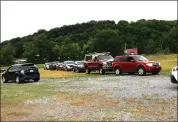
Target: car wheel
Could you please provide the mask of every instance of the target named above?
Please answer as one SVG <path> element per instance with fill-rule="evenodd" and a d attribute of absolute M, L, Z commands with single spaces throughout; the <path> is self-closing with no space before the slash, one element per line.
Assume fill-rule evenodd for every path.
<path fill-rule="evenodd" d="M 145 69 L 142 67 L 138 67 L 137 71 L 140 76 L 144 76 L 146 73 Z"/>
<path fill-rule="evenodd" d="M 99 74 L 104 75 L 105 73 L 104 69 L 102 68 L 104 67 L 100 67 L 99 72 Z"/>
<path fill-rule="evenodd" d="M 75 68 L 73 68 L 73 72 L 75 72 Z"/>
<path fill-rule="evenodd" d="M 79 69 L 77 67 L 76 72 L 79 73 Z"/>
<path fill-rule="evenodd" d="M 86 74 L 90 74 L 90 71 L 87 67 L 86 70 Z"/>
<path fill-rule="evenodd" d="M 122 73 L 119 67 L 118 67 L 116 68 L 115 69 L 115 73 L 117 76 L 122 74 Z"/>
<path fill-rule="evenodd" d="M 170 77 L 171 79 L 171 81 L 174 85 L 176 83 L 177 84 L 178 83 L 173 75 L 171 75 Z"/>
<path fill-rule="evenodd" d="M 18 85 L 20 82 L 21 82 L 19 76 L 16 76 L 15 81 Z"/>
<path fill-rule="evenodd" d="M 35 79 L 34 78 L 34 82 L 37 82 L 41 79 L 39 78 Z"/>
<path fill-rule="evenodd" d="M 65 71 L 68 71 L 67 67 L 66 69 L 65 67 Z"/>
<path fill-rule="evenodd" d="M 4 77 L 6 76 L 2 76 L 2 81 L 3 83 L 7 83 L 8 82 L 6 78 Z"/>

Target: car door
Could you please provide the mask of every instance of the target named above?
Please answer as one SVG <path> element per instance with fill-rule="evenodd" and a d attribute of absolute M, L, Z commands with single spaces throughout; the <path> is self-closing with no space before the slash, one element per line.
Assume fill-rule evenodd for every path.
<path fill-rule="evenodd" d="M 127 72 L 127 66 L 128 60 L 128 56 L 124 56 L 119 59 L 120 60 L 119 65 L 119 67 L 120 67 L 122 72 Z"/>
<path fill-rule="evenodd" d="M 136 70 L 136 62 L 133 57 L 129 56 L 128 56 L 127 60 L 128 59 L 127 61 L 126 70 L 128 72 L 135 72 Z"/>
<path fill-rule="evenodd" d="M 6 78 L 9 80 L 14 80 L 15 74 L 17 70 L 16 71 L 16 66 L 11 66 L 7 71 Z"/>

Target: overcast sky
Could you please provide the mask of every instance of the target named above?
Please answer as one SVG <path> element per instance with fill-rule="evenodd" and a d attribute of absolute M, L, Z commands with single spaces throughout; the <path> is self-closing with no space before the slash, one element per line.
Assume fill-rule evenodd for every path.
<path fill-rule="evenodd" d="M 117 22 L 121 20 L 132 21 L 136 21 L 140 19 L 144 19 L 149 20 L 147 19 L 168 20 L 177 20 L 177 1 L 119 1 L 1 1 L 1 41 L 3 41 L 18 37 L 23 37 L 38 31 L 40 29 L 49 30 L 56 27 L 60 27 L 64 25 L 76 24 L 77 23 L 87 22 L 91 20 L 113 20 Z"/>

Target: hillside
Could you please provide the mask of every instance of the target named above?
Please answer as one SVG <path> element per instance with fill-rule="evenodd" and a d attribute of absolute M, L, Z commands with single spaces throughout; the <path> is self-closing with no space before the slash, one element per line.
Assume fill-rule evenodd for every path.
<path fill-rule="evenodd" d="M 135 22 L 120 21 L 117 23 L 108 20 L 104 21 L 92 21 L 85 23 L 77 24 L 54 28 L 48 31 L 41 29 L 31 35 L 25 36 L 21 38 L 18 37 L 10 40 L 5 41 L 2 43 L 0 43 L 0 49 L 1 55 L 0 60 L 0 64 L 11 64 L 14 58 L 26 58 L 30 62 L 38 63 L 42 63 L 46 61 L 61 60 L 61 61 L 69 59 L 83 59 L 84 54 L 91 52 L 103 52 L 101 51 L 110 52 L 114 56 L 119 55 L 124 53 L 124 45 L 127 44 L 127 48 L 133 48 L 137 47 L 140 54 L 173 53 L 177 53 L 178 51 L 177 45 L 178 45 L 177 25 L 177 21 L 153 20 L 146 20 L 142 19 Z"/>

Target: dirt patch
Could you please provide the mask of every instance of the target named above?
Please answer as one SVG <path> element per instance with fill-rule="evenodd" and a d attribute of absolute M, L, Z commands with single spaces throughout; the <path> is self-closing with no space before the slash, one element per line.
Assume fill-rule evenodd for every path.
<path fill-rule="evenodd" d="M 108 97 L 106 96 L 112 93 L 108 92 L 104 92 L 90 93 L 84 94 L 70 93 L 60 92 L 56 94 L 53 100 L 54 100 L 54 102 L 68 103 L 69 104 L 77 106 L 84 106 L 97 107 L 110 106 L 114 106 L 116 104 L 123 103 L 128 104 L 132 103 L 136 101 L 136 98 L 124 98 L 116 99 Z"/>

